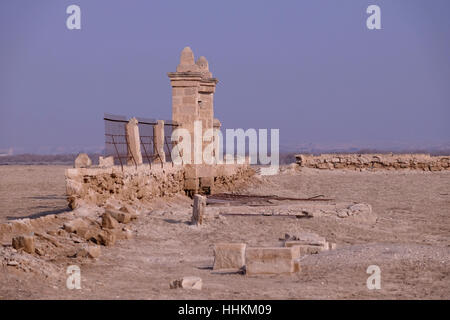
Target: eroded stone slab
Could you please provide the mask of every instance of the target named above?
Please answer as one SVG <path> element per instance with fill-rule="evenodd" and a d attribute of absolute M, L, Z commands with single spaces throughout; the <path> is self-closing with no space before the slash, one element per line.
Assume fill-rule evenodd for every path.
<path fill-rule="evenodd" d="M 295 255 L 293 247 L 260 247 L 258 248 L 247 248 L 245 257 L 246 263 L 246 271 L 247 275 L 268 274 L 286 274 L 293 273 L 295 269 L 294 261 Z"/>
<path fill-rule="evenodd" d="M 230 269 L 234 269 L 239 270 L 245 266 L 245 257 L 246 243 L 219 243 L 215 244 L 214 251 L 215 256 L 213 269 L 216 270 Z"/>
<path fill-rule="evenodd" d="M 200 277 L 192 276 L 189 276 L 174 280 L 170 283 L 170 289 L 175 289 L 179 288 L 188 289 L 201 290 L 203 285 L 202 280 Z"/>

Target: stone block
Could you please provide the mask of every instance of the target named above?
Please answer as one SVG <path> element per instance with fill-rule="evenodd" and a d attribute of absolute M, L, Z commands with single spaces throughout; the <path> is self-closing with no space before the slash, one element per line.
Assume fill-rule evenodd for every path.
<path fill-rule="evenodd" d="M 197 178 L 192 179 L 188 178 L 186 178 L 184 182 L 184 189 L 187 190 L 192 190 L 197 191 L 199 188 L 199 179 Z"/>
<path fill-rule="evenodd" d="M 99 167 L 104 168 L 106 168 L 114 166 L 114 157 L 112 156 L 105 157 L 99 156 Z"/>
<path fill-rule="evenodd" d="M 72 220 L 64 224 L 63 227 L 67 232 L 72 233 L 76 233 L 79 229 L 88 227 L 88 223 L 84 220 L 80 218 L 79 218 Z"/>
<path fill-rule="evenodd" d="M 109 230 L 106 229 L 99 233 L 98 238 L 99 236 L 99 243 L 105 246 L 111 246 L 115 244 L 116 240 L 117 239 L 115 234 L 113 231 Z"/>
<path fill-rule="evenodd" d="M 192 224 L 197 225 L 201 225 L 203 222 L 204 215 L 206 207 L 206 197 L 196 194 L 194 197 L 193 211 L 192 218 Z"/>
<path fill-rule="evenodd" d="M 91 166 L 92 164 L 92 162 L 88 155 L 85 153 L 80 153 L 76 158 L 74 163 L 74 167 L 77 168 L 87 168 Z"/>
<path fill-rule="evenodd" d="M 301 261 L 298 259 L 294 259 L 294 272 L 300 272 L 301 270 Z"/>
<path fill-rule="evenodd" d="M 188 289 L 201 290 L 202 288 L 202 279 L 199 277 L 191 276 L 187 276 L 189 277 L 184 277 L 180 279 L 175 280 L 170 283 L 170 287 L 171 289 L 175 289 L 179 288 Z"/>
<path fill-rule="evenodd" d="M 214 177 L 201 177 L 199 183 L 200 183 L 200 187 L 207 187 L 212 188 L 214 185 Z"/>
<path fill-rule="evenodd" d="M 172 87 L 197 87 L 199 86 L 199 82 L 196 80 L 172 80 L 171 83 Z"/>
<path fill-rule="evenodd" d="M 108 229 L 115 229 L 119 228 L 119 222 L 107 212 L 105 212 L 102 216 L 102 227 Z"/>
<path fill-rule="evenodd" d="M 33 236 L 17 236 L 12 239 L 12 247 L 17 250 L 22 249 L 26 252 L 32 255 L 35 251 L 35 247 L 34 238 Z"/>
<path fill-rule="evenodd" d="M 122 210 L 123 206 L 120 210 L 110 209 L 109 208 L 105 210 L 105 213 L 108 214 L 118 222 L 126 224 L 129 223 L 132 218 L 132 216 L 129 212 L 125 211 L 128 209 L 123 209 Z"/>
<path fill-rule="evenodd" d="M 214 177 L 216 173 L 216 171 L 213 165 L 205 164 L 199 164 L 201 165 L 197 165 L 197 167 L 196 172 L 198 177 Z"/>
<path fill-rule="evenodd" d="M 214 245 L 214 263 L 213 270 L 228 269 L 240 269 L 245 266 L 245 255 L 246 243 L 219 243 Z"/>
<path fill-rule="evenodd" d="M 263 274 L 288 274 L 295 271 L 294 258 L 295 256 L 294 249 L 289 247 L 260 247 L 258 248 L 247 248 L 245 257 L 246 265 L 246 272 L 248 275 Z"/>
<path fill-rule="evenodd" d="M 78 251 L 76 255 L 78 257 L 87 257 L 93 259 L 97 258 L 99 257 L 101 253 L 101 249 L 99 246 L 93 245 L 86 245 L 86 246 Z"/>

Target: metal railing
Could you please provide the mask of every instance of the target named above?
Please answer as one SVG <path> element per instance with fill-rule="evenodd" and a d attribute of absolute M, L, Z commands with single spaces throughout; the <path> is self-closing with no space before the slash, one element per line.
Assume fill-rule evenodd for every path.
<path fill-rule="evenodd" d="M 136 167 L 138 163 L 130 151 L 130 147 L 126 132 L 126 126 L 128 122 L 127 117 L 119 115 L 105 114 L 104 116 L 105 128 L 105 156 L 113 156 L 114 162 L 120 164 L 123 171 L 123 166 L 128 164 L 129 161 L 132 161 Z M 140 136 L 141 152 L 144 163 L 148 163 L 151 168 L 154 161 L 158 159 L 163 167 L 163 161 L 161 155 L 156 151 L 153 132 L 153 126 L 157 124 L 156 119 L 141 118 L 137 118 Z M 175 143 L 171 141 L 172 131 L 179 126 L 171 121 L 165 121 L 164 130 L 164 146 L 163 146 L 168 162 L 173 163 L 171 153 Z"/>

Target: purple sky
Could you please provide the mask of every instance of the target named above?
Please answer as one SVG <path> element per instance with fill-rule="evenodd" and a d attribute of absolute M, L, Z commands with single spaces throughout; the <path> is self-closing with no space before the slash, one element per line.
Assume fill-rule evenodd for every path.
<path fill-rule="evenodd" d="M 377 143 L 388 147 L 397 143 L 421 145 L 450 142 L 450 0 L 412 0 L 380 1 L 376 0 L 234 1 L 196 1 L 28 0 L 1 0 L 0 5 L 0 151 L 13 146 L 18 151 L 62 152 L 102 146 L 104 142 L 103 112 L 163 119 L 171 118 L 171 92 L 167 72 L 175 71 L 182 48 L 189 45 L 197 56 L 207 56 L 212 74 L 219 79 L 215 97 L 215 114 L 227 128 L 280 128 L 281 144 L 358 144 L 362 146 Z M 382 15 L 382 30 L 371 31 L 366 28 L 366 7 L 371 4 L 380 5 Z M 66 7 L 71 4 L 80 5 L 82 13 L 82 30 L 66 29 Z"/>

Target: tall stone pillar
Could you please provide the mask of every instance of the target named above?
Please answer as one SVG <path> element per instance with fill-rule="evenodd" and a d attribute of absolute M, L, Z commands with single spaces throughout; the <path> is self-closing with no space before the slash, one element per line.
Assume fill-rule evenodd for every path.
<path fill-rule="evenodd" d="M 164 121 L 162 120 L 158 120 L 156 125 L 153 126 L 153 136 L 154 148 L 153 152 L 156 157 L 155 161 L 164 163 L 166 160 L 164 148 L 164 141 L 165 137 L 164 130 Z"/>
<path fill-rule="evenodd" d="M 203 150 L 211 141 L 203 141 L 202 137 L 206 130 L 212 130 L 214 117 L 213 98 L 216 85 L 218 80 L 214 78 L 209 70 L 208 62 L 205 57 L 201 57 L 195 62 L 194 55 L 192 51 L 189 47 L 185 47 L 181 52 L 180 63 L 177 67 L 175 72 L 167 73 L 171 81 L 172 91 L 172 120 L 178 123 L 180 128 L 186 129 L 191 134 L 191 159 L 182 158 L 184 163 L 194 163 L 195 154 L 203 163 Z M 197 141 L 200 141 L 201 147 L 194 149 L 194 122 L 200 121 L 202 129 L 201 136 Z"/>
<path fill-rule="evenodd" d="M 141 151 L 140 135 L 139 134 L 138 122 L 136 118 L 131 118 L 126 126 L 126 132 L 128 145 L 127 148 L 128 155 L 127 160 L 127 165 L 139 165 L 143 163 Z"/>

